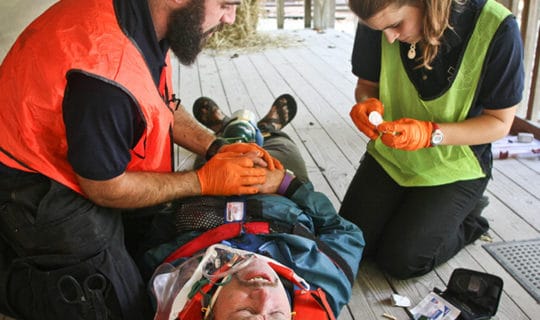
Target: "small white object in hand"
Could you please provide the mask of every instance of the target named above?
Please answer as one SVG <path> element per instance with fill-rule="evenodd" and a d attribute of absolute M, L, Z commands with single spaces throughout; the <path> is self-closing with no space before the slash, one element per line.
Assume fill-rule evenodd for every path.
<path fill-rule="evenodd" d="M 378 112 L 376 111 L 372 111 L 371 113 L 370 111 L 368 118 L 369 122 L 375 126 L 376 127 L 382 123 L 383 121 L 382 115 Z"/>

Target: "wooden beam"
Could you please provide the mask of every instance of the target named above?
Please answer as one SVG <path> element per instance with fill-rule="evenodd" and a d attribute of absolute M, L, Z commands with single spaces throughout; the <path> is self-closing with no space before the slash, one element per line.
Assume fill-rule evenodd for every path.
<path fill-rule="evenodd" d="M 524 50 L 524 65 L 526 73 L 525 78 L 524 98 L 517 111 L 518 116 L 536 121 L 538 120 L 538 111 L 534 112 L 533 109 L 540 110 L 539 106 L 535 106 L 534 92 L 538 87 L 537 83 L 538 79 L 537 74 L 538 70 L 535 66 L 535 62 L 537 54 L 537 44 L 538 30 L 540 25 L 539 21 L 540 17 L 540 0 L 523 0 L 523 10 L 521 13 L 521 22 L 520 26 L 522 34 Z"/>
<path fill-rule="evenodd" d="M 312 0 L 304 0 L 304 27 L 307 28 L 311 28 L 312 16 Z"/>
<path fill-rule="evenodd" d="M 532 133 L 536 139 L 540 139 L 540 127 L 537 126 L 528 121 L 516 116 L 514 120 L 509 134 L 516 135 L 521 132 L 523 132 Z"/>
<path fill-rule="evenodd" d="M 540 86 L 539 82 L 540 64 L 540 37 L 537 37 L 537 42 L 536 47 L 534 67 L 532 73 L 531 83 L 531 87 L 528 104 L 526 119 L 536 121 L 540 120 Z M 540 31 L 540 25 L 538 25 L 538 30 L 537 35 Z"/>
<path fill-rule="evenodd" d="M 284 25 L 285 13 L 285 8 L 284 10 L 285 5 L 285 1 L 283 0 L 276 0 L 276 8 L 277 24 L 277 28 L 279 29 L 283 29 Z"/>
<path fill-rule="evenodd" d="M 313 11 L 313 28 L 317 30 L 323 30 L 329 28 L 334 28 L 335 24 L 335 10 L 336 4 L 335 0 L 314 0 Z"/>

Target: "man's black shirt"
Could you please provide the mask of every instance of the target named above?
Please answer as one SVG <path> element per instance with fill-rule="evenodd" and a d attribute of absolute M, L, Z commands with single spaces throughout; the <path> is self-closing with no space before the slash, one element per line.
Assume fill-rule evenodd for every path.
<path fill-rule="evenodd" d="M 141 111 L 135 102 L 122 90 L 117 87 L 99 80 L 80 74 L 71 74 L 68 80 L 63 108 L 68 144 L 68 159 L 77 174 L 92 180 L 106 180 L 117 176 L 124 172 L 130 160 L 130 149 L 135 146 L 144 130 Z M 158 43 L 147 0 L 115 0 L 114 4 L 120 26 L 126 34 L 136 45 L 143 55 L 157 87 L 159 83 L 161 73 L 165 63 L 165 56 L 169 46 L 163 41 Z"/>

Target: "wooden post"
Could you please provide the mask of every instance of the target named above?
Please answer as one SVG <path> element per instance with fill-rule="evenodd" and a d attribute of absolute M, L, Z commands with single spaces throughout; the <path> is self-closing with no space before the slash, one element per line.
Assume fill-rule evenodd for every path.
<path fill-rule="evenodd" d="M 518 110 L 518 116 L 538 122 L 540 119 L 540 100 L 539 93 L 540 87 L 538 84 L 538 74 L 539 70 L 538 65 L 539 58 L 538 57 L 539 53 L 538 43 L 540 43 L 538 39 L 538 32 L 540 28 L 540 0 L 525 0 L 522 15 L 521 27 L 524 45 L 524 62 L 526 73 L 524 96 L 523 101 Z"/>
<path fill-rule="evenodd" d="M 277 28 L 279 29 L 283 29 L 284 27 L 285 10 L 284 7 L 285 7 L 284 0 L 276 0 L 276 6 L 277 24 Z"/>
<path fill-rule="evenodd" d="M 537 42 L 536 47 L 534 67 L 532 71 L 531 86 L 526 117 L 526 119 L 538 122 L 540 121 L 540 79 L 539 75 L 540 71 L 540 36 L 537 36 Z M 539 24 L 537 35 L 540 31 L 540 26 Z"/>
<path fill-rule="evenodd" d="M 311 28 L 312 12 L 312 1 L 310 0 L 304 0 L 304 27 L 307 28 Z"/>
<path fill-rule="evenodd" d="M 335 6 L 336 8 L 335 0 L 314 0 L 313 17 L 314 29 L 321 30 L 328 28 L 334 28 L 335 24 Z"/>
<path fill-rule="evenodd" d="M 516 113 L 519 117 L 537 122 L 540 121 L 540 98 L 539 71 L 538 64 L 540 59 L 538 57 L 540 48 L 538 48 L 538 31 L 540 27 L 540 0 L 496 0 L 511 10 L 516 17 L 520 18 L 518 22 L 520 26 L 520 30 L 522 38 L 524 50 L 524 67 L 526 72 L 523 96 L 523 99 L 519 105 Z"/>

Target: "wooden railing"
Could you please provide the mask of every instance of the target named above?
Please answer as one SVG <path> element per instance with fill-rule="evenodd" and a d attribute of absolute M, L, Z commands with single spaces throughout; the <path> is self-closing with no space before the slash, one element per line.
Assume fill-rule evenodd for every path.
<path fill-rule="evenodd" d="M 517 18 L 519 23 L 524 47 L 525 83 L 524 97 L 517 111 L 517 116 L 522 119 L 526 120 L 537 127 L 540 127 L 540 79 L 539 75 L 540 53 L 540 37 L 538 37 L 540 30 L 540 0 L 497 0 L 511 10 Z"/>

